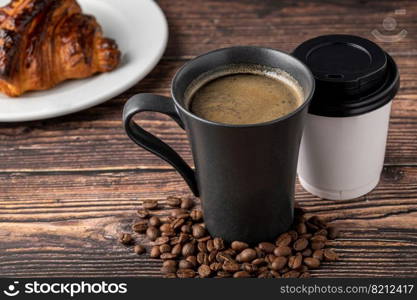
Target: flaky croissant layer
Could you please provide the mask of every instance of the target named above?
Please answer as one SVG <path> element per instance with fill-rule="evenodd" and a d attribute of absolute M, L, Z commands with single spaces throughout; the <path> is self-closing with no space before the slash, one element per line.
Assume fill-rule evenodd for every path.
<path fill-rule="evenodd" d="M 48 89 L 65 80 L 70 79 L 89 77 L 96 73 L 111 71 L 118 66 L 121 54 L 114 40 L 103 37 L 101 28 L 94 17 L 82 14 L 81 8 L 75 0 L 12 0 L 7 6 L 0 8 L 0 90 L 7 95 L 15 97 L 20 95 L 29 90 L 43 90 Z"/>

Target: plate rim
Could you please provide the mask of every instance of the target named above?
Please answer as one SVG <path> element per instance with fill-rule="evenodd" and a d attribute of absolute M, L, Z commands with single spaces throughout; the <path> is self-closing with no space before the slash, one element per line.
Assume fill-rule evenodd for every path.
<path fill-rule="evenodd" d="M 163 37 L 161 34 L 161 46 L 158 52 L 153 59 L 151 63 L 148 64 L 146 68 L 127 79 L 125 83 L 112 91 L 96 98 L 92 101 L 70 108 L 59 111 L 40 111 L 36 113 L 31 112 L 17 116 L 15 115 L 8 118 L 6 114 L 2 117 L 0 113 L 0 123 L 9 123 L 26 122 L 44 120 L 65 116 L 91 108 L 111 100 L 118 95 L 128 90 L 137 84 L 153 70 L 160 61 L 166 50 L 169 37 L 168 21 L 161 7 L 153 0 L 141 0 L 149 3 L 160 13 L 163 29 Z M 19 99 L 10 99 L 19 101 Z"/>

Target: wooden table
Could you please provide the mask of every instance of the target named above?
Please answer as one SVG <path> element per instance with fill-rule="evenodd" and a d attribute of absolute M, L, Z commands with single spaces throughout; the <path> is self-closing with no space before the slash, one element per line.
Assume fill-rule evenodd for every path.
<path fill-rule="evenodd" d="M 358 199 L 346 201 L 325 201 L 312 196 L 297 185 L 297 202 L 310 213 L 322 215 L 344 229 L 344 237 L 331 244 L 342 255 L 339 262 L 325 264 L 312 275 L 318 277 L 385 276 L 408 277 L 417 276 L 417 9 L 417 1 L 346 1 L 282 1 L 160 0 L 159 3 L 166 14 L 170 27 L 170 38 L 167 50 L 162 60 L 149 76 L 130 90 L 110 101 L 94 108 L 64 117 L 43 121 L 0 125 L 0 276 L 159 276 L 160 261 L 136 255 L 116 241 L 117 233 L 129 228 L 142 201 L 153 199 L 163 200 L 169 195 L 190 195 L 189 191 L 180 177 L 169 165 L 134 145 L 126 136 L 121 126 L 121 110 L 127 98 L 140 91 L 169 95 L 170 79 L 183 63 L 197 55 L 216 48 L 242 44 L 259 45 L 290 51 L 306 39 L 323 34 L 337 33 L 356 34 L 377 42 L 394 57 L 401 71 L 402 86 L 393 106 L 384 171 L 379 186 L 371 193 Z M 192 162 L 186 135 L 170 120 L 160 115 L 147 114 L 144 126 L 172 145 L 188 162 Z M 375 28 L 389 38 L 403 29 L 407 31 L 406 37 L 397 42 L 381 41 L 371 33 Z M 390 32 L 384 29 L 381 22 L 388 17 L 396 18 L 397 28 Z"/>

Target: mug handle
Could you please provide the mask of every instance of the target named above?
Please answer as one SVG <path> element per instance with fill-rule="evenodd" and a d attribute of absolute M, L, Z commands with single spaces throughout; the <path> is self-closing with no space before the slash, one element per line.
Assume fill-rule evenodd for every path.
<path fill-rule="evenodd" d="M 141 112 L 149 111 L 162 113 L 170 117 L 184 130 L 184 125 L 175 108 L 173 100 L 167 97 L 146 93 L 142 93 L 131 97 L 124 106 L 123 115 L 123 122 L 125 130 L 128 136 L 138 145 L 161 158 L 173 166 L 182 176 L 195 196 L 198 197 L 199 195 L 195 173 L 193 169 L 168 145 L 150 133 L 146 131 L 132 120 L 133 116 Z"/>

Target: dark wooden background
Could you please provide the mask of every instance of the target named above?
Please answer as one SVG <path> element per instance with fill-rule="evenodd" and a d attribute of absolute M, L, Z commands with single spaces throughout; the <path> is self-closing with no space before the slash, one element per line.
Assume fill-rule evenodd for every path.
<path fill-rule="evenodd" d="M 290 51 L 306 39 L 323 34 L 337 33 L 356 34 L 377 42 L 394 57 L 401 71 L 402 80 L 401 89 L 393 105 L 385 167 L 380 185 L 367 196 L 348 201 L 325 201 L 314 197 L 297 186 L 297 201 L 309 212 L 322 215 L 344 228 L 344 237 L 332 244 L 341 255 L 339 262 L 325 264 L 312 274 L 318 277 L 385 276 L 408 277 L 417 276 L 417 12 L 417 1 L 347 1 L 209 0 L 158 0 L 166 15 L 170 26 L 170 38 L 167 50 L 162 60 L 149 76 L 129 91 L 104 104 L 82 112 L 51 120 L 14 124 L 0 124 L 0 276 L 159 276 L 159 261 L 136 255 L 116 242 L 117 233 L 129 227 L 141 202 L 150 199 L 164 199 L 169 195 L 190 195 L 187 187 L 169 165 L 137 147 L 126 136 L 121 127 L 121 109 L 128 97 L 139 92 L 149 92 L 169 95 L 170 80 L 177 69 L 186 61 L 197 55 L 216 48 L 242 44 L 265 46 Z M 148 114 L 143 124 L 178 150 L 188 162 L 192 163 L 188 144 L 184 133 L 171 121 L 159 115 Z M 389 37 L 404 29 L 408 32 L 406 38 L 396 42 L 384 42 L 376 39 L 371 32 L 376 28 Z M 394 17 L 398 27 L 390 32 L 383 29 L 382 22 L 388 16 Z M 397 9 L 405 9 L 405 15 L 394 14 Z"/>

